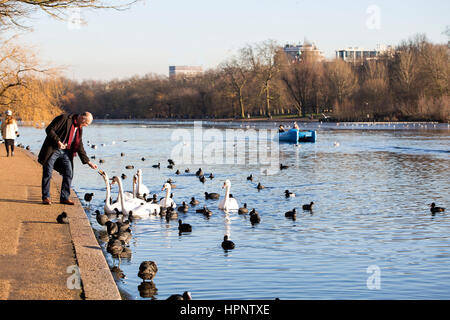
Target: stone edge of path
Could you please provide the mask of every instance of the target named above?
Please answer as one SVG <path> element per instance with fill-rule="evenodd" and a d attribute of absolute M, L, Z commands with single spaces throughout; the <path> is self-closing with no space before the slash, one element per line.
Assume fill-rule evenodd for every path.
<path fill-rule="evenodd" d="M 83 292 L 83 298 L 87 300 L 122 300 L 120 293 L 112 275 L 102 250 L 93 232 L 91 225 L 87 216 L 76 193 L 72 188 L 71 196 L 71 200 L 75 202 L 72 210 L 68 210 L 69 224 L 69 228 L 75 253 L 75 257 L 79 268 Z M 38 161 L 35 154 L 23 148 L 26 155 L 30 157 L 33 161 Z"/>

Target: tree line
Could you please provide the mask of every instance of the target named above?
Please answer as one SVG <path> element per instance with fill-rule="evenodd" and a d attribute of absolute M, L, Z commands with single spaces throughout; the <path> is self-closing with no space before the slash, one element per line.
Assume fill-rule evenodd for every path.
<path fill-rule="evenodd" d="M 291 59 L 276 42 L 270 40 L 247 46 L 215 68 L 207 70 L 199 76 L 172 78 L 151 74 L 140 77 L 136 76 L 123 80 L 78 82 L 65 79 L 61 107 L 73 113 L 88 109 L 100 118 L 157 118 L 208 119 L 229 118 L 242 119 L 260 117 L 293 116 L 321 118 L 324 114 L 340 121 L 368 121 L 427 120 L 450 121 L 450 103 L 449 92 L 450 70 L 449 49 L 447 45 L 430 43 L 424 35 L 418 35 L 396 46 L 394 50 L 374 59 L 355 64 L 338 59 L 327 61 L 318 59 L 316 55 L 305 53 L 298 59 Z"/>
<path fill-rule="evenodd" d="M 41 11 L 57 19 L 68 19 L 71 8 L 110 9 L 125 10 L 138 1 L 62 0 L 30 1 L 19 0 L 0 1 L 0 112 L 10 108 L 19 119 L 34 122 L 48 121 L 61 112 L 78 112 L 89 110 L 98 118 L 131 118 L 146 119 L 161 118 L 208 119 L 229 118 L 242 119 L 259 117 L 268 118 L 281 116 L 318 118 L 325 114 L 339 121 L 427 120 L 450 121 L 449 79 L 450 71 L 449 44 L 433 44 L 421 34 L 402 42 L 391 52 L 375 59 L 353 64 L 337 59 L 329 61 L 317 59 L 316 55 L 306 52 L 298 59 L 291 59 L 275 41 L 270 40 L 245 46 L 218 66 L 196 76 L 171 79 L 165 76 L 152 74 L 108 81 L 73 81 L 62 76 L 62 70 L 42 64 L 32 50 L 16 43 L 15 36 L 4 40 L 5 30 L 9 33 L 30 28 L 28 24 L 34 12 Z M 447 27 L 446 33 L 450 38 L 450 31 Z"/>

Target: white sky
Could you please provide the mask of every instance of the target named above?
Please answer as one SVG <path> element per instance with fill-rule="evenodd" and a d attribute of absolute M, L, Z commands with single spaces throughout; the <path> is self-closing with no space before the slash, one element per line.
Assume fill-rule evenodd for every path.
<path fill-rule="evenodd" d="M 35 47 L 42 60 L 53 65 L 66 66 L 66 76 L 78 80 L 88 79 L 107 80 L 151 73 L 168 75 L 168 65 L 200 65 L 205 69 L 214 67 L 245 45 L 271 39 L 281 44 L 303 42 L 305 38 L 315 43 L 330 58 L 335 56 L 334 50 L 342 47 L 357 46 L 373 49 L 378 44 L 396 44 L 418 33 L 425 33 L 432 42 L 447 43 L 447 36 L 442 33 L 450 22 L 450 1 L 444 0 L 412 1 L 401 0 L 397 1 L 359 1 L 261 0 L 229 0 L 225 1 L 207 0 L 147 0 L 134 6 L 129 11 L 119 12 L 113 10 L 81 11 L 81 15 L 89 23 L 79 29 L 74 29 L 66 22 L 57 21 L 40 14 L 31 23 L 35 30 L 22 36 L 22 42 Z"/>

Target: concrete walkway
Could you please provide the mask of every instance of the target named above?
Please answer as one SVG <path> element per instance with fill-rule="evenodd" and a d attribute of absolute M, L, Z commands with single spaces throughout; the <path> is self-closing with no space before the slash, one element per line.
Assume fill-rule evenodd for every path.
<path fill-rule="evenodd" d="M 42 167 L 38 163 L 35 155 L 23 149 L 16 148 L 15 157 L 7 157 L 4 145 L 0 145 L 0 300 L 78 300 L 82 299 L 105 300 L 117 300 L 121 298 L 102 251 L 94 235 L 88 219 L 74 191 L 71 192 L 71 198 L 75 203 L 74 207 L 59 204 L 59 192 L 62 178 L 54 171 L 51 189 L 52 206 L 41 205 L 41 187 Z M 69 218 L 69 224 L 58 224 L 55 219 L 62 211 L 66 211 Z M 77 286 L 77 268 L 81 276 L 81 287 Z"/>

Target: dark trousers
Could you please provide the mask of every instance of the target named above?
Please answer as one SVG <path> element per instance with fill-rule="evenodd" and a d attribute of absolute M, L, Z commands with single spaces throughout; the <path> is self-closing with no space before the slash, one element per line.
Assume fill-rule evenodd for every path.
<path fill-rule="evenodd" d="M 47 162 L 43 167 L 42 186 L 42 198 L 43 200 L 47 198 L 50 199 L 50 185 L 52 174 L 54 167 L 56 161 L 60 161 L 62 165 L 62 177 L 63 177 L 61 189 L 60 200 L 68 200 L 70 195 L 70 191 L 72 178 L 72 167 L 69 154 L 70 150 L 56 150 L 52 155 Z"/>
<path fill-rule="evenodd" d="M 14 139 L 5 139 L 5 146 L 7 154 L 8 156 L 10 153 L 10 149 L 13 154 L 14 150 Z"/>

